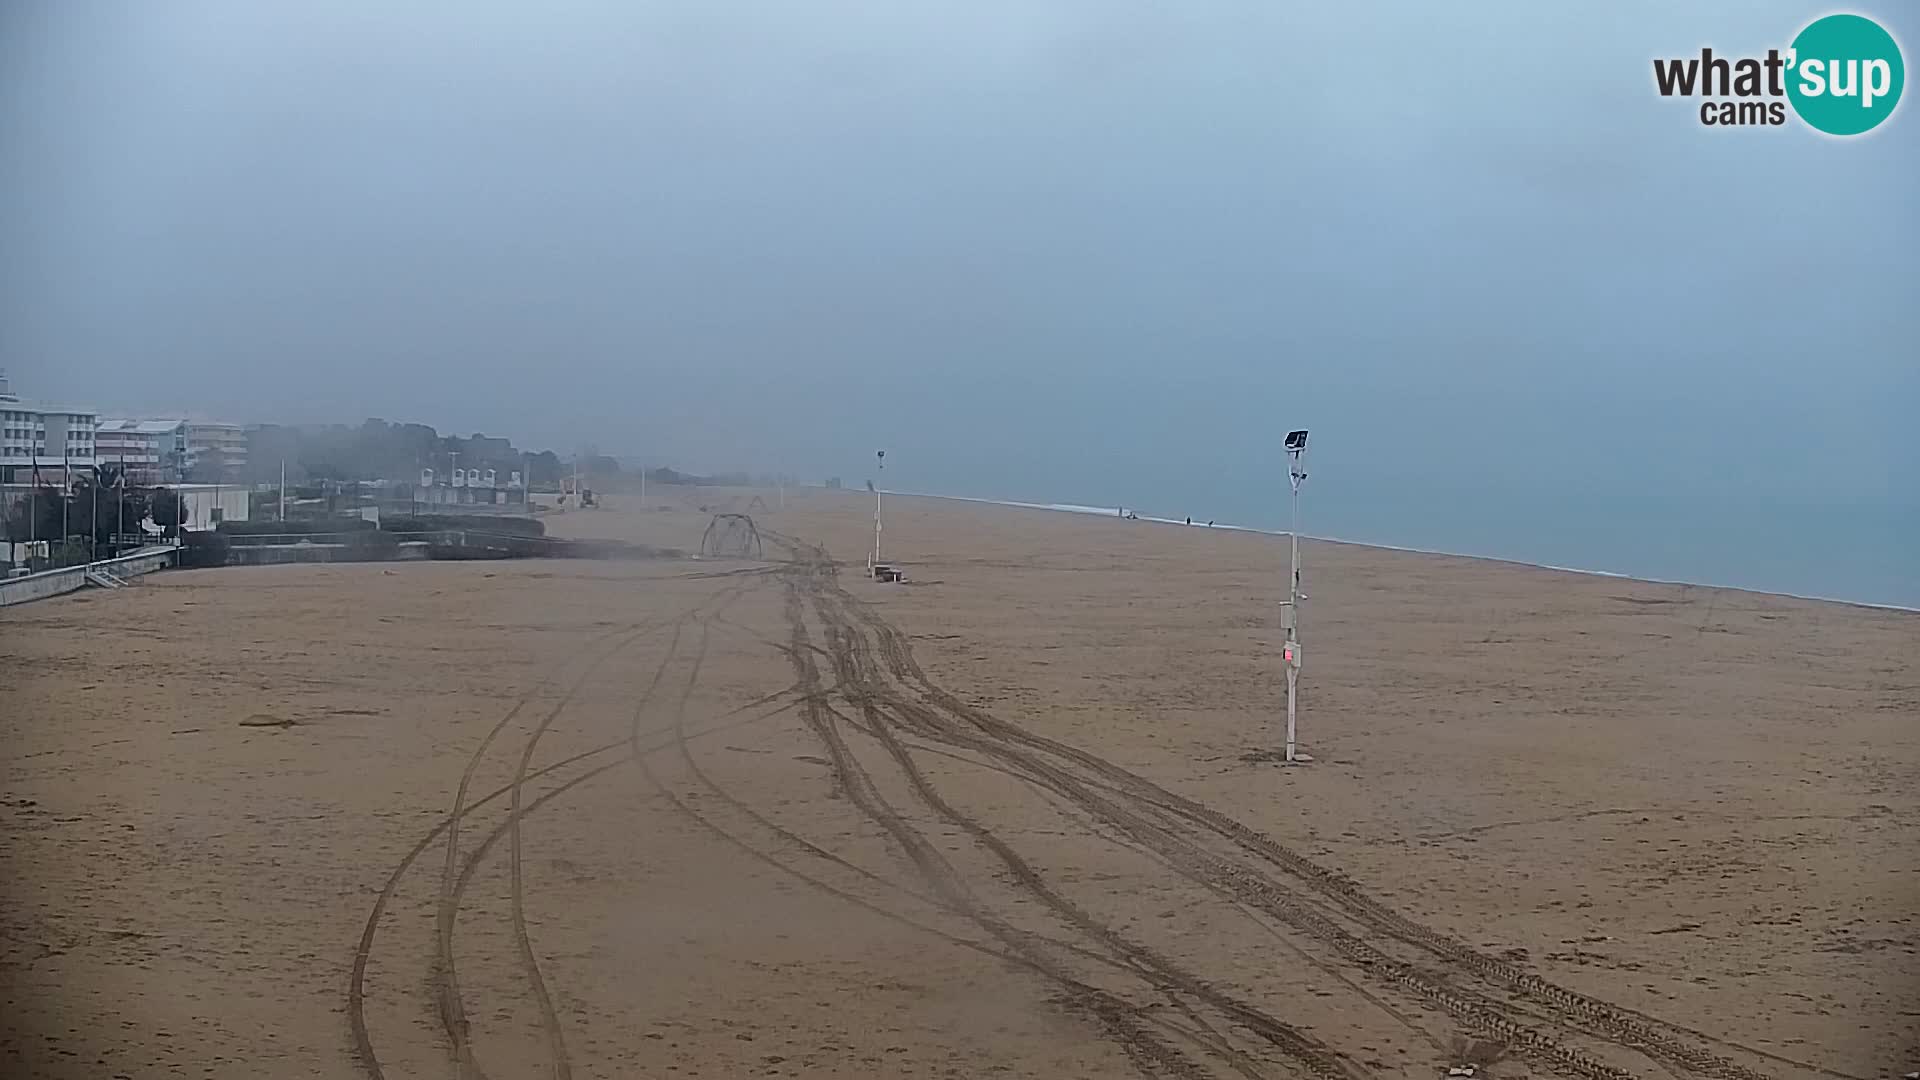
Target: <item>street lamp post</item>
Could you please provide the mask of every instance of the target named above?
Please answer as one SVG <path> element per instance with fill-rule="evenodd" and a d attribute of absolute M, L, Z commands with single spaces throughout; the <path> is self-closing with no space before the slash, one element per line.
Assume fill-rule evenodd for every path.
<path fill-rule="evenodd" d="M 1287 687 L 1284 759 L 1288 764 L 1312 759 L 1297 752 L 1296 733 L 1297 693 L 1302 654 L 1298 634 L 1298 607 L 1303 594 L 1300 589 L 1299 521 L 1299 490 L 1307 477 L 1304 461 L 1309 431 L 1303 429 L 1288 432 L 1284 443 L 1289 462 L 1289 477 L 1292 495 L 1292 523 L 1290 531 L 1291 565 L 1288 599 L 1283 606 L 1282 621 L 1285 637 L 1283 650 Z"/>
<path fill-rule="evenodd" d="M 884 470 L 884 449 L 877 452 L 877 470 L 874 490 L 876 497 L 875 507 L 873 552 L 870 563 L 870 577 L 882 561 L 882 553 L 881 534 L 882 530 L 881 515 L 881 493 Z"/>

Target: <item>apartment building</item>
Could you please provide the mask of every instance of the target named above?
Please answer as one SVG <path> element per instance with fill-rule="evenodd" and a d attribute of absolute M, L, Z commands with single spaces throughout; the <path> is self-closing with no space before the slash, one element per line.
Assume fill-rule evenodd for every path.
<path fill-rule="evenodd" d="M 97 459 L 95 439 L 98 417 L 94 411 L 70 406 L 59 406 L 25 400 L 12 392 L 4 373 L 0 373 L 0 485 L 31 485 L 36 471 L 43 482 L 59 486 L 70 473 L 77 477 L 91 471 Z"/>

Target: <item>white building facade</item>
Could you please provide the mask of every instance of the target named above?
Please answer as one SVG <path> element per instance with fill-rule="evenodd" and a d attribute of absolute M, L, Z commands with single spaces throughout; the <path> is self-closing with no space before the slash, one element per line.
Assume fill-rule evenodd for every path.
<path fill-rule="evenodd" d="M 197 481 L 231 482 L 244 475 L 248 457 L 248 442 L 245 430 L 240 424 L 190 420 L 184 422 L 184 469 Z"/>
<path fill-rule="evenodd" d="M 187 531 L 203 531 L 215 529 L 222 522 L 247 521 L 250 515 L 250 494 L 245 488 L 212 484 L 175 484 L 168 487 L 179 496 L 182 506 L 182 523 Z"/>
<path fill-rule="evenodd" d="M 4 375 L 0 373 L 0 485 L 27 485 L 33 483 L 36 470 L 41 483 L 62 487 L 70 476 L 75 480 L 90 474 L 96 462 L 95 436 L 98 418 L 94 410 L 29 402 L 11 393 Z"/>
<path fill-rule="evenodd" d="M 114 419 L 100 419 L 95 436 L 95 453 L 99 463 L 123 468 L 129 484 L 147 486 L 176 479 L 185 454 L 185 424 L 181 421 Z"/>

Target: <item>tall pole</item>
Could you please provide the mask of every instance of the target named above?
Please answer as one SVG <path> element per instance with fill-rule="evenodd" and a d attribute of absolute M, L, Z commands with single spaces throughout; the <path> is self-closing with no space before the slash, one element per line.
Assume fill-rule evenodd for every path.
<path fill-rule="evenodd" d="M 1298 753 L 1296 735 L 1298 677 L 1301 665 L 1301 648 L 1298 637 L 1299 605 L 1303 595 L 1300 590 L 1299 521 L 1299 497 L 1301 485 L 1307 477 L 1303 461 L 1308 433 L 1303 429 L 1287 434 L 1285 446 L 1289 461 L 1289 478 L 1292 496 L 1292 522 L 1290 530 L 1290 570 L 1288 598 L 1283 621 L 1285 636 L 1283 651 L 1287 688 L 1284 760 L 1288 763 L 1309 759 Z"/>
<path fill-rule="evenodd" d="M 874 525 L 874 544 L 871 565 L 876 567 L 881 564 L 882 547 L 881 542 L 881 495 L 884 470 L 884 449 L 877 452 L 877 471 L 874 489 L 876 495 Z"/>
<path fill-rule="evenodd" d="M 1297 697 L 1298 666 L 1293 661 L 1298 640 L 1297 633 L 1299 594 L 1299 490 L 1295 483 L 1292 496 L 1292 509 L 1289 608 L 1292 613 L 1286 632 L 1286 666 L 1287 688 L 1285 746 L 1285 761 L 1292 762 L 1296 759 Z"/>
<path fill-rule="evenodd" d="M 286 474 L 284 457 L 280 462 L 279 494 L 278 503 L 278 515 L 280 523 L 284 524 L 286 520 Z"/>

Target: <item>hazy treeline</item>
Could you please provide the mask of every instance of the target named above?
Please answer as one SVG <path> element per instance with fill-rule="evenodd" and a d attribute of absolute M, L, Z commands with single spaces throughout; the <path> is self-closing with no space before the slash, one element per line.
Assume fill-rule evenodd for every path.
<path fill-rule="evenodd" d="M 424 467 L 443 477 L 453 468 L 493 468 L 502 475 L 526 469 L 535 485 L 551 485 L 570 470 L 553 451 L 524 452 L 505 437 L 441 435 L 429 425 L 368 419 L 356 427 L 345 425 L 264 425 L 249 432 L 247 482 L 277 483 L 284 460 L 290 483 L 312 480 L 363 481 L 386 479 L 399 483 L 415 483 Z"/>

